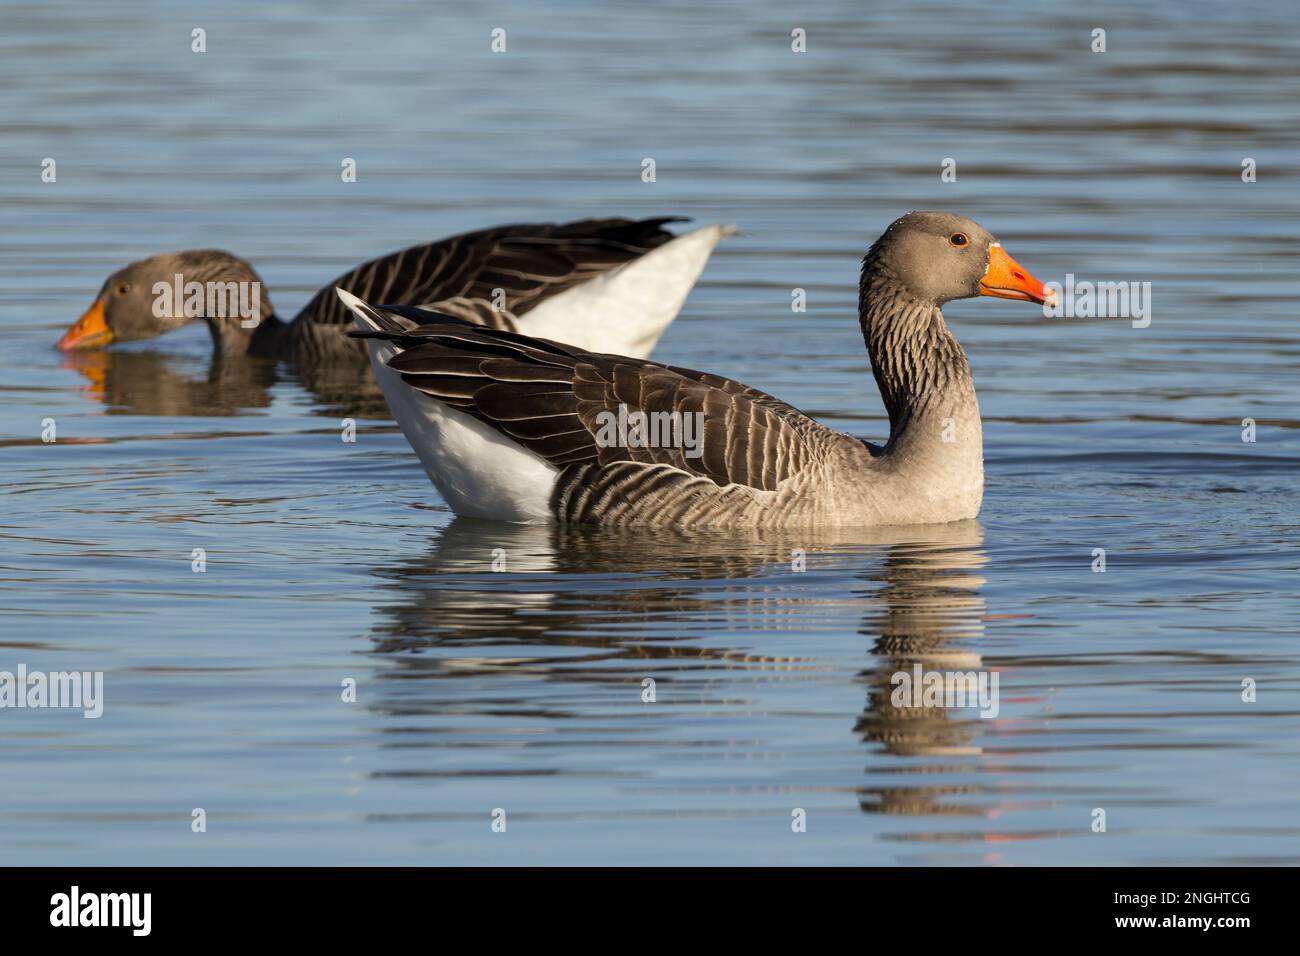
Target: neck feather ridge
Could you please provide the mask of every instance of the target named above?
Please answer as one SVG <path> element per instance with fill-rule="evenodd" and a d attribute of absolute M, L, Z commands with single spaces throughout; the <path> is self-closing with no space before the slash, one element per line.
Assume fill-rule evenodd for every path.
<path fill-rule="evenodd" d="M 938 304 L 917 298 L 899 280 L 868 257 L 863 266 L 859 300 L 860 321 L 873 372 L 890 420 L 890 445 L 895 444 L 910 423 L 927 415 L 952 416 L 969 406 L 977 408 L 970 368 L 964 350 L 949 331 Z"/>

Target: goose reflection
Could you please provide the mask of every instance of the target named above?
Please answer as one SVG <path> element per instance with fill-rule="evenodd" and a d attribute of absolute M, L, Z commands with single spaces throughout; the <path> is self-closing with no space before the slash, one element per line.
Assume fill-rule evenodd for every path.
<path fill-rule="evenodd" d="M 919 663 L 928 669 L 979 671 L 984 664 L 975 649 L 984 631 L 983 528 L 975 521 L 944 525 L 834 532 L 687 533 L 668 531 L 637 535 L 581 528 L 518 526 L 456 518 L 437 538 L 428 552 L 402 566 L 381 568 L 379 619 L 370 635 L 375 651 L 390 656 L 393 679 L 529 674 L 569 685 L 641 680 L 645 668 L 627 667 L 626 659 L 679 659 L 650 671 L 658 677 L 681 676 L 682 669 L 746 668 L 797 679 L 826 671 L 826 664 L 812 657 L 756 654 L 762 631 L 843 630 L 867 636 L 869 653 L 857 678 L 865 687 L 866 703 L 852 730 L 868 748 L 892 756 L 959 760 L 979 754 L 980 719 L 975 712 L 894 705 L 892 675 Z M 856 791 L 863 811 L 920 814 L 976 813 L 942 800 L 973 787 L 864 787 Z M 427 690 L 413 699 L 407 682 L 400 693 L 376 705 L 393 713 L 430 712 Z M 801 555 L 806 555 L 807 573 L 794 573 Z"/>
<path fill-rule="evenodd" d="M 366 359 L 348 356 L 326 363 L 295 365 L 261 357 L 218 354 L 201 358 L 154 350 L 105 350 L 62 353 L 61 364 L 87 380 L 82 393 L 102 403 L 110 414 L 168 417 L 228 417 L 271 406 L 273 387 L 280 382 L 296 382 L 314 397 L 318 413 L 329 417 L 390 418 L 386 403 Z"/>
<path fill-rule="evenodd" d="M 980 756 L 981 749 L 972 742 L 985 729 L 976 710 L 952 711 L 943 706 L 896 702 L 896 675 L 913 673 L 918 664 L 924 671 L 983 672 L 985 662 L 974 650 L 983 634 L 987 606 L 979 590 L 986 580 L 977 572 L 988 560 L 981 548 L 984 534 L 977 521 L 929 528 L 926 536 L 890 546 L 878 575 L 882 584 L 878 596 L 883 606 L 867 611 L 860 632 L 872 639 L 873 664 L 859 675 L 867 688 L 867 703 L 854 728 L 863 741 L 896 756 L 942 758 L 935 771 L 950 767 L 942 759 Z M 858 791 L 863 811 L 918 815 L 981 815 L 981 808 L 943 799 L 982 792 L 982 787 L 954 784 L 907 787 L 867 787 Z"/>
<path fill-rule="evenodd" d="M 663 531 L 633 535 L 596 528 L 519 525 L 455 518 L 438 537 L 430 553 L 397 568 L 376 571 L 402 599 L 379 610 L 384 618 L 372 633 L 378 651 L 387 652 L 464 645 L 492 639 L 515 643 L 590 648 L 592 661 L 621 657 L 742 657 L 749 661 L 770 659 L 690 644 L 690 637 L 742 628 L 789 626 L 807 612 L 807 601 L 787 584 L 793 535 L 786 541 L 773 537 Z M 455 666 L 463 669 L 475 666 L 473 659 L 459 659 Z M 580 678 L 582 674 L 566 666 L 565 676 Z"/>
<path fill-rule="evenodd" d="M 978 754 L 979 750 L 966 743 L 978 733 L 978 720 L 955 722 L 948 719 L 948 710 L 938 706 L 896 706 L 894 674 L 911 673 L 918 663 L 924 670 L 977 671 L 984 665 L 980 655 L 970 650 L 970 642 L 983 636 L 986 605 L 978 590 L 985 580 L 974 571 L 988 559 L 979 549 L 983 532 L 974 522 L 942 527 L 942 534 L 921 540 L 895 543 L 885 555 L 880 573 L 882 609 L 867 611 L 860 632 L 873 639 L 872 650 L 877 665 L 861 675 L 869 689 L 869 703 L 856 728 L 864 740 L 879 742 L 891 752 L 906 755 Z"/>

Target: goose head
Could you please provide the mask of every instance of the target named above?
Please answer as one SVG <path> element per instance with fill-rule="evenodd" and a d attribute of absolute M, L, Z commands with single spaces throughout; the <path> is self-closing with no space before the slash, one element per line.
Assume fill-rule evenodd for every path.
<path fill-rule="evenodd" d="M 951 213 L 916 211 L 907 214 L 894 221 L 872 247 L 864 261 L 864 277 L 869 272 L 903 286 L 916 299 L 937 305 L 956 299 L 986 296 L 1022 300 L 1042 304 L 1050 300 L 1055 294 L 1015 261 L 990 232 L 972 220 Z"/>
<path fill-rule="evenodd" d="M 186 295 L 175 296 L 178 274 L 182 291 L 188 283 L 257 283 L 261 318 L 272 314 L 270 302 L 261 286 L 260 277 L 247 261 L 222 250 L 192 250 L 158 255 L 129 264 L 108 277 L 89 309 L 68 330 L 55 346 L 63 351 L 100 349 L 111 343 L 153 338 L 183 326 L 196 319 L 239 323 L 238 315 L 223 318 L 216 314 L 209 316 L 207 308 L 186 308 Z"/>

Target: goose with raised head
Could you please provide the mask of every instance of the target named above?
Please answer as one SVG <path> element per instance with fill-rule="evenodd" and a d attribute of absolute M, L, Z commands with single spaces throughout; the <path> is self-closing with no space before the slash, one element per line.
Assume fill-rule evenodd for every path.
<path fill-rule="evenodd" d="M 981 420 L 970 365 L 940 311 L 949 300 L 983 295 L 1045 303 L 1054 293 L 1016 263 L 989 232 L 969 219 L 947 213 L 912 212 L 893 222 L 864 256 L 860 280 L 859 318 L 876 381 L 890 422 L 890 434 L 883 447 L 830 429 L 777 398 L 721 376 L 629 357 L 593 352 L 508 331 L 490 330 L 416 309 L 375 307 L 340 289 L 339 296 L 354 314 L 393 414 L 443 497 L 457 514 L 522 522 L 554 521 L 619 526 L 723 527 L 846 527 L 948 522 L 977 516 L 984 491 Z M 609 426 L 636 418 L 637 428 L 622 431 Z"/>
<path fill-rule="evenodd" d="M 127 265 L 107 278 L 93 304 L 56 344 L 61 351 L 99 349 L 113 342 L 153 338 L 197 320 L 207 321 L 217 354 L 267 356 L 309 363 L 366 353 L 345 335 L 350 317 L 334 293 L 335 287 L 397 305 L 420 305 L 485 326 L 575 343 L 589 349 L 645 357 L 677 314 L 719 240 L 733 229 L 712 224 L 678 236 L 663 227 L 678 217 L 637 220 L 615 218 L 564 223 L 519 224 L 474 231 L 365 262 L 319 291 L 291 322 L 278 318 L 258 273 L 246 260 L 221 250 L 197 250 L 159 255 Z"/>

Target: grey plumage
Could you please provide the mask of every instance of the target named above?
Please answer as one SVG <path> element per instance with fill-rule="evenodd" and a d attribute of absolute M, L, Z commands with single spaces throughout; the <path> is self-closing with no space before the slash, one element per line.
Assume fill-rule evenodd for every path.
<path fill-rule="evenodd" d="M 363 358 L 364 352 L 345 338 L 348 316 L 333 291 L 337 287 L 390 304 L 427 305 L 492 328 L 515 329 L 518 318 L 550 298 L 640 257 L 676 238 L 663 227 L 681 217 L 660 217 L 641 220 L 620 218 L 592 219 L 563 223 L 524 223 L 473 231 L 370 260 L 340 276 L 317 292 L 291 322 L 278 318 L 258 272 L 247 261 L 224 250 L 209 249 L 159 255 L 130 264 L 107 278 L 98 297 L 114 341 L 138 340 L 161 335 L 200 317 L 208 322 L 216 352 L 227 355 L 261 355 L 291 360 L 301 365 Z M 257 283 L 262 307 L 246 328 L 238 315 L 156 316 L 154 288 L 159 281 L 170 285 L 180 273 L 186 282 Z"/>
<path fill-rule="evenodd" d="M 774 397 L 719 376 L 645 360 L 589 353 L 571 346 L 507 332 L 477 328 L 450 317 L 408 309 L 379 308 L 376 313 L 424 322 L 412 330 L 352 333 L 358 337 L 387 339 L 403 349 L 388 364 L 407 384 L 434 399 L 482 421 L 562 470 L 552 500 L 558 518 L 569 521 L 609 524 L 644 522 L 652 510 L 671 506 L 675 521 L 661 511 L 657 520 L 673 524 L 699 524 L 706 511 L 722 506 L 741 514 L 814 476 L 838 445 L 840 454 L 862 453 L 861 442 L 828 430 Z M 683 447 L 628 447 L 597 442 L 601 413 L 616 415 L 620 406 L 649 414 L 700 415 L 705 427 L 702 456 L 690 458 Z"/>
<path fill-rule="evenodd" d="M 356 336 L 388 342 L 386 368 L 430 401 L 475 420 L 556 470 L 547 510 L 557 521 L 601 525 L 741 528 L 886 525 L 956 521 L 977 515 L 983 491 L 981 424 L 970 366 L 945 321 L 939 305 L 952 299 L 984 294 L 1042 302 L 1047 289 L 1018 267 L 989 233 L 968 219 L 943 213 L 912 213 L 896 221 L 865 255 L 860 283 L 860 322 L 874 375 L 891 422 L 889 440 L 881 447 L 833 430 L 768 394 L 720 376 L 642 359 L 591 352 L 507 330 L 479 328 L 453 317 L 407 308 L 375 307 L 348 296 L 344 298 L 369 327 Z M 697 456 L 681 443 L 662 445 L 601 440 L 610 416 L 628 411 L 645 416 L 695 416 L 704 429 Z M 539 510 L 526 488 L 503 483 L 527 509 L 513 508 L 532 517 Z M 424 459 L 436 483 L 444 462 L 461 471 L 464 464 L 435 456 Z M 415 428 L 413 441 L 440 440 L 441 431 Z M 457 443 L 509 462 L 487 444 Z M 470 468 L 487 487 L 496 484 L 488 473 Z M 537 459 L 521 456 L 520 467 Z M 464 495 L 464 479 L 454 489 Z"/>

